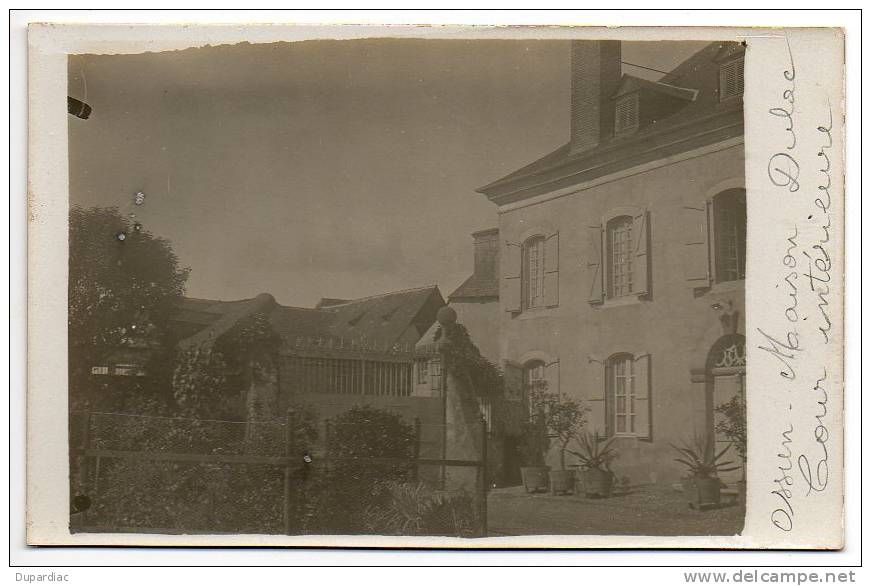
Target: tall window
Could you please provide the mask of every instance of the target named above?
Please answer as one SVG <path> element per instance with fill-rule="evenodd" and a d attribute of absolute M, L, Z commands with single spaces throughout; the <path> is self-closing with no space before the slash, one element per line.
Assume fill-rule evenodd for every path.
<path fill-rule="evenodd" d="M 611 419 L 611 427 L 616 435 L 636 435 L 636 390 L 633 355 L 623 354 L 612 357 L 607 364 L 607 384 L 608 402 L 611 407 L 609 415 Z"/>
<path fill-rule="evenodd" d="M 742 189 L 732 189 L 724 192 L 716 196 L 713 201 L 713 208 L 715 239 L 715 274 L 717 282 L 735 281 L 745 279 L 746 259 L 746 192 Z"/>
<path fill-rule="evenodd" d="M 545 362 L 538 360 L 534 360 L 527 363 L 524 367 L 524 381 L 526 388 L 526 396 L 527 406 L 531 415 L 539 412 L 543 407 L 539 393 L 546 391 Z"/>
<path fill-rule="evenodd" d="M 545 365 L 543 361 L 535 360 L 527 363 L 524 368 L 524 376 L 527 387 L 531 389 L 536 388 L 540 389 L 543 388 L 545 381 Z"/>
<path fill-rule="evenodd" d="M 522 300 L 524 309 L 545 306 L 544 284 L 545 268 L 545 240 L 543 236 L 534 236 L 526 241 L 523 246 L 522 277 Z"/>
<path fill-rule="evenodd" d="M 607 254 L 609 274 L 608 278 L 607 297 L 612 298 L 623 297 L 631 294 L 633 290 L 632 233 L 633 221 L 630 216 L 621 216 L 611 220 L 607 225 Z"/>

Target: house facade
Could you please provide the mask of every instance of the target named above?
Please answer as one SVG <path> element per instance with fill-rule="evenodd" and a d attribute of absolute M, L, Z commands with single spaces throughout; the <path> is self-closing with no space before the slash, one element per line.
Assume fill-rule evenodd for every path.
<path fill-rule="evenodd" d="M 726 441 L 715 429 L 721 415 L 715 409 L 735 396 L 744 397 L 744 276 L 746 252 L 746 203 L 743 144 L 743 46 L 733 43 L 711 43 L 656 82 L 622 74 L 620 42 L 578 41 L 572 43 L 570 142 L 537 161 L 478 190 L 498 207 L 498 310 L 486 328 L 469 327 L 477 344 L 497 329 L 498 353 L 508 381 L 521 381 L 527 386 L 545 383 L 550 391 L 581 400 L 591 408 L 588 429 L 613 438 L 620 455 L 613 468 L 637 482 L 675 482 L 681 473 L 670 445 L 697 436 Z"/>

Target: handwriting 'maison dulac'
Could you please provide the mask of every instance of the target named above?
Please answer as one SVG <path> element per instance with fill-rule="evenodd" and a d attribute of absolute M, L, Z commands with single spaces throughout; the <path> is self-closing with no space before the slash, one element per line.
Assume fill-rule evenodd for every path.
<path fill-rule="evenodd" d="M 780 103 L 768 109 L 768 113 L 783 124 L 783 145 L 769 158 L 767 173 L 770 184 L 777 188 L 776 193 L 789 197 L 786 209 L 797 209 L 802 216 L 802 223 L 793 223 L 785 236 L 781 263 L 784 271 L 775 288 L 786 297 L 780 311 L 784 321 L 784 327 L 775 335 L 757 328 L 763 342 L 756 347 L 775 360 L 786 397 L 784 423 L 781 430 L 771 494 L 776 498 L 770 512 L 770 524 L 783 531 L 792 531 L 801 510 L 795 496 L 807 497 L 825 491 L 829 481 L 829 428 L 826 422 L 829 396 L 826 388 L 828 373 L 823 356 L 811 350 L 813 344 L 803 342 L 805 335 L 815 335 L 824 346 L 831 342 L 832 325 L 830 299 L 833 276 L 833 258 L 831 253 L 832 213 L 832 170 L 830 154 L 833 147 L 831 105 L 828 109 L 828 121 L 815 127 L 819 142 L 816 151 L 818 180 L 811 198 L 803 199 L 808 190 L 803 186 L 802 166 L 810 166 L 801 157 L 800 137 L 807 136 L 798 131 L 796 114 L 798 101 L 796 64 L 787 40 L 788 66 L 782 70 L 783 86 Z M 808 411 L 793 408 L 794 402 L 813 401 L 812 427 L 802 430 L 807 419 L 795 414 Z M 807 453 L 793 444 L 797 439 L 808 439 L 814 448 Z M 794 468 L 799 471 L 805 490 L 797 493 L 792 489 L 795 483 Z M 814 385 L 805 382 L 815 370 Z M 801 210 L 810 199 L 812 204 Z"/>

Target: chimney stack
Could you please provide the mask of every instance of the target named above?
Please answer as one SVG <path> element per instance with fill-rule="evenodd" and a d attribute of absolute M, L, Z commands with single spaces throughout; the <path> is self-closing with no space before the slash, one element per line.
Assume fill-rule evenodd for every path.
<path fill-rule="evenodd" d="M 621 41 L 612 41 L 577 40 L 572 42 L 571 66 L 572 70 L 571 89 L 571 152 L 575 154 L 595 147 L 613 135 L 615 114 L 611 97 L 618 87 L 622 78 L 621 51 Z"/>
<path fill-rule="evenodd" d="M 475 276 L 482 280 L 494 280 L 498 278 L 498 255 L 499 249 L 498 228 L 493 228 L 473 233 L 472 236 L 474 240 L 474 272 Z"/>

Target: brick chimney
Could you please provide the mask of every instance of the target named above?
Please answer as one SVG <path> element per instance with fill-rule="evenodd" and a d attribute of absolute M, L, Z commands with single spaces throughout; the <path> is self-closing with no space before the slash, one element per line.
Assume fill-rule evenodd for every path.
<path fill-rule="evenodd" d="M 611 97 L 618 87 L 622 76 L 621 55 L 621 41 L 605 41 L 577 40 L 572 42 L 571 65 L 572 72 L 571 87 L 571 152 L 575 154 L 595 147 L 612 136 L 614 132 L 614 104 Z"/>
<path fill-rule="evenodd" d="M 472 236 L 474 240 L 474 273 L 477 278 L 481 280 L 494 280 L 498 278 L 498 253 L 499 249 L 498 232 L 498 228 L 493 228 L 473 233 Z"/>

